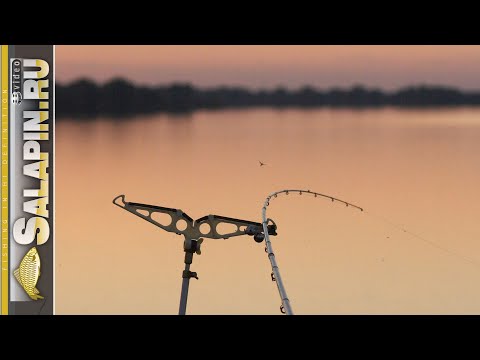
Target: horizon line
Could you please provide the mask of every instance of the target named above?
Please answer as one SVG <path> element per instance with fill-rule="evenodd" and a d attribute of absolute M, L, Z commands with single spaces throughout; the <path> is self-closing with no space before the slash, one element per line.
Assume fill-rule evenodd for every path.
<path fill-rule="evenodd" d="M 101 87 L 114 82 L 125 82 L 135 87 L 139 87 L 152 89 L 165 87 L 180 86 L 189 86 L 195 89 L 203 90 L 218 89 L 240 89 L 253 92 L 272 91 L 282 90 L 287 91 L 298 91 L 308 89 L 315 91 L 321 92 L 339 90 L 341 91 L 348 90 L 360 89 L 368 91 L 379 91 L 383 93 L 395 93 L 407 89 L 416 89 L 420 88 L 448 90 L 455 91 L 466 94 L 476 93 L 480 93 L 480 85 L 478 89 L 463 89 L 454 85 L 448 85 L 436 83 L 413 83 L 409 85 L 400 86 L 394 89 L 387 89 L 379 87 L 366 85 L 361 83 L 355 83 L 349 86 L 333 86 L 322 88 L 317 86 L 306 84 L 294 87 L 290 87 L 283 85 L 279 85 L 272 87 L 252 87 L 241 85 L 234 85 L 220 84 L 212 86 L 205 86 L 197 85 L 192 82 L 184 81 L 173 81 L 155 84 L 141 84 L 124 77 L 116 76 L 104 81 L 98 81 L 88 77 L 84 76 L 66 82 L 56 81 L 56 85 L 67 87 L 79 82 L 89 82 Z"/>

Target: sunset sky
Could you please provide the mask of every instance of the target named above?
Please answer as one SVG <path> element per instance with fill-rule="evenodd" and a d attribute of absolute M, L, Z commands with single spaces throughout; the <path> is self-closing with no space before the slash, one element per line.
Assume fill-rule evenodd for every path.
<path fill-rule="evenodd" d="M 114 77 L 121 76 L 140 84 L 162 84 L 176 82 L 188 82 L 201 87 L 208 87 L 220 85 L 238 85 L 254 88 L 272 88 L 278 86 L 296 88 L 308 84 L 319 88 L 342 87 L 358 84 L 392 90 L 405 85 L 422 84 L 448 85 L 464 89 L 480 89 L 480 46 L 295 46 L 111 46 L 56 46 L 56 80 L 65 83 L 83 77 L 87 77 L 102 82 Z"/>

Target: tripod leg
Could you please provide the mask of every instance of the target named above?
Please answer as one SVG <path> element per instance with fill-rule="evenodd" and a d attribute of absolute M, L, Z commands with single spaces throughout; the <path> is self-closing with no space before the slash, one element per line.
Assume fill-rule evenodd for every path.
<path fill-rule="evenodd" d="M 192 239 L 186 239 L 184 243 L 185 258 L 184 261 L 185 265 L 185 269 L 182 275 L 182 285 L 179 310 L 179 315 L 185 315 L 186 313 L 187 302 L 190 278 L 194 277 L 194 278 L 198 280 L 197 273 L 190 271 L 190 266 L 193 260 L 193 255 L 196 251 L 200 255 L 200 245 L 203 239 L 196 240 Z"/>
<path fill-rule="evenodd" d="M 180 302 L 179 311 L 179 315 L 184 315 L 186 314 L 186 310 L 188 294 L 190 277 L 186 277 L 184 276 L 182 280 L 182 285 Z M 184 273 L 189 271 L 190 267 L 190 264 L 185 264 L 185 271 Z"/>

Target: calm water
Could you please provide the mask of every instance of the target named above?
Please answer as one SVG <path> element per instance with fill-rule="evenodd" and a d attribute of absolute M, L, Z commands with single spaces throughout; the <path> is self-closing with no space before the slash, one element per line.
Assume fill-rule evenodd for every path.
<path fill-rule="evenodd" d="M 182 237 L 165 232 L 112 204 L 114 196 L 125 194 L 127 200 L 183 209 L 195 220 L 208 213 L 260 221 L 263 201 L 269 193 L 286 188 L 304 188 L 333 195 L 364 207 L 367 211 L 362 213 L 338 204 L 302 195 L 278 198 L 271 202 L 268 215 L 278 223 L 278 235 L 273 241 L 277 258 L 294 311 L 299 314 L 456 313 L 480 313 L 480 266 L 441 250 L 392 226 L 377 216 L 382 216 L 429 241 L 480 263 L 480 229 L 478 218 L 480 211 L 480 109 L 425 110 L 284 110 L 257 109 L 236 111 L 204 111 L 185 116 L 158 115 L 134 118 L 127 121 L 104 119 L 84 122 L 58 119 L 56 138 L 56 313 L 88 313 L 177 314 L 183 264 Z M 270 266 L 262 245 L 245 236 L 224 240 L 205 240 L 201 256 L 195 256 L 192 268 L 201 279 L 191 281 L 188 309 L 189 314 L 278 314 L 280 302 L 275 284 L 270 279 Z M 258 159 L 269 165 L 260 168 Z"/>

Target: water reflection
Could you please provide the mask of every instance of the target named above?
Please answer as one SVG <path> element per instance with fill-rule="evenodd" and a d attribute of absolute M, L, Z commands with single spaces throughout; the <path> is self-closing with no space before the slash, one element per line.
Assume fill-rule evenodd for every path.
<path fill-rule="evenodd" d="M 180 208 L 196 219 L 209 213 L 260 221 L 262 203 L 268 193 L 288 187 L 309 189 L 333 195 L 364 207 L 370 213 L 384 216 L 441 245 L 480 261 L 480 230 L 478 226 L 480 167 L 477 156 L 480 151 L 480 110 L 466 108 L 433 110 L 398 110 L 386 108 L 374 110 L 275 110 L 265 109 L 198 112 L 185 116 L 155 115 L 120 121 L 105 118 L 85 122 L 59 118 L 56 132 L 56 240 L 57 274 L 56 299 L 57 313 L 134 313 L 173 314 L 177 312 L 183 263 L 182 239 L 118 209 L 110 202 L 116 195 L 126 194 L 127 200 Z M 278 225 L 279 235 L 273 240 L 284 279 L 295 313 L 479 313 L 480 306 L 479 270 L 473 265 L 409 236 L 368 214 L 358 213 L 312 197 L 298 196 L 274 200 L 268 214 Z M 206 240 L 201 255 L 195 258 L 192 268 L 201 278 L 191 284 L 188 313 L 277 314 L 280 304 L 263 247 L 247 236 L 226 240 Z M 269 165 L 260 168 L 258 159 Z"/>

